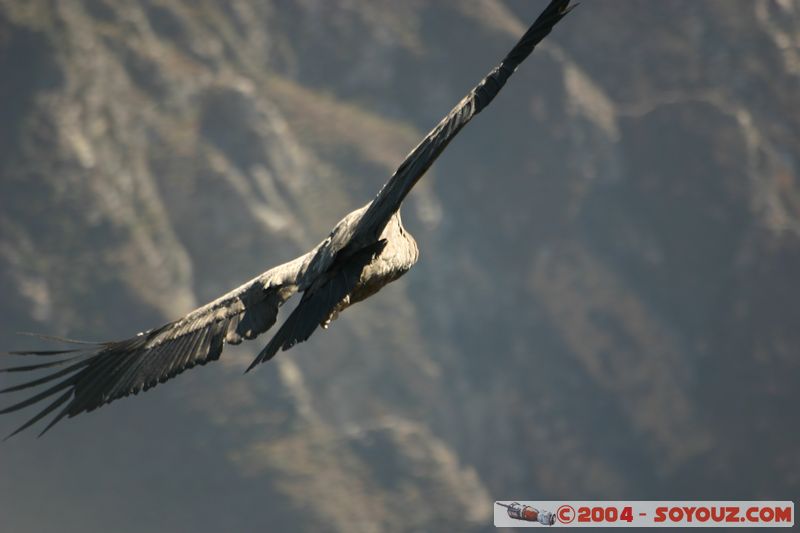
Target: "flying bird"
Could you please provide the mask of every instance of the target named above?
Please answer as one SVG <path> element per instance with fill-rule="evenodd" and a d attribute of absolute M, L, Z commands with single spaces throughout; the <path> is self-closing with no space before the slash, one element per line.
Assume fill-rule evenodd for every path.
<path fill-rule="evenodd" d="M 10 352 L 18 356 L 41 356 L 46 361 L 0 369 L 3 373 L 22 373 L 50 369 L 44 376 L 0 390 L 9 393 L 40 387 L 44 389 L 20 402 L 0 410 L 1 415 L 43 402 L 47 403 L 38 413 L 6 438 L 16 434 L 56 411 L 40 436 L 62 419 L 88 412 L 118 399 L 147 390 L 176 376 L 186 370 L 219 359 L 225 343 L 235 345 L 264 333 L 276 323 L 279 308 L 295 294 L 302 294 L 299 303 L 247 369 L 272 359 L 276 354 L 308 339 L 319 326 L 325 328 L 346 308 L 371 296 L 409 270 L 418 260 L 418 246 L 402 223 L 399 210 L 405 197 L 460 130 L 492 101 L 516 69 L 572 8 L 569 0 L 552 0 L 504 59 L 445 116 L 410 153 L 371 202 L 345 216 L 322 242 L 306 254 L 269 270 L 230 292 L 174 321 L 124 340 L 96 343 L 53 338 L 73 345 L 69 349 L 38 351 Z"/>

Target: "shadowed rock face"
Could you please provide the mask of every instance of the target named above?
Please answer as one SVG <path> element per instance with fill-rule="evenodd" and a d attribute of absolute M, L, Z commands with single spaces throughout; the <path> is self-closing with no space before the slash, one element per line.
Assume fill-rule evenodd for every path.
<path fill-rule="evenodd" d="M 239 374 L 263 343 L 227 349 L 221 363 L 188 373 L 172 384 L 65 424 L 41 442 L 23 436 L 2 445 L 2 528 L 11 531 L 192 531 L 251 530 L 394 531 L 427 530 L 488 531 L 495 498 L 786 498 L 800 489 L 799 437 L 793 415 L 800 369 L 800 219 L 799 163 L 800 8 L 793 2 L 589 1 L 568 17 L 520 69 L 496 103 L 461 134 L 407 201 L 403 220 L 420 245 L 421 261 L 411 272 L 370 300 L 348 309 L 329 329 L 243 379 Z M 56 3 L 5 0 L 0 5 L 0 330 L 5 348 L 28 347 L 13 331 L 41 331 L 99 340 L 121 338 L 166 321 L 314 245 L 347 212 L 369 200 L 416 142 L 507 50 L 540 8 L 527 2 L 222 2 L 90 0 Z M 7 417 L 0 423 L 9 432 L 20 421 Z"/>

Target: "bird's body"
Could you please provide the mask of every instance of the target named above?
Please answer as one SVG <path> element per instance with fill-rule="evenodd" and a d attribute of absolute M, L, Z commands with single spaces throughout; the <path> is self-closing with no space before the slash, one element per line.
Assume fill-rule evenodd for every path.
<path fill-rule="evenodd" d="M 386 285 L 398 279 L 409 270 L 417 261 L 419 257 L 419 251 L 416 241 L 403 225 L 399 209 L 390 219 L 379 238 L 386 243 L 382 250 L 374 256 L 371 260 L 362 270 L 354 288 L 341 300 L 337 304 L 321 324 L 326 329 L 337 316 L 348 307 L 373 295 Z M 367 206 L 346 216 L 340 223 L 349 223 L 348 218 L 359 216 Z"/>
<path fill-rule="evenodd" d="M 63 350 L 12 352 L 24 356 L 44 356 L 45 362 L 0 369 L 0 372 L 28 372 L 49 368 L 57 370 L 37 379 L 6 388 L 0 392 L 15 392 L 42 385 L 45 390 L 3 410 L 0 414 L 14 411 L 47 399 L 52 402 L 11 435 L 23 430 L 57 409 L 61 408 L 42 433 L 66 416 L 71 417 L 97 408 L 117 399 L 146 390 L 190 368 L 218 359 L 225 344 L 237 344 L 256 337 L 275 325 L 279 308 L 293 295 L 302 293 L 300 302 L 247 370 L 308 338 L 320 326 L 326 327 L 346 308 L 371 296 L 409 270 L 419 258 L 417 243 L 403 226 L 400 215 L 401 202 L 448 144 L 468 122 L 491 102 L 518 66 L 569 10 L 569 0 L 552 0 L 547 7 L 508 55 L 413 149 L 373 201 L 345 216 L 322 242 L 306 254 L 269 270 L 223 296 L 177 320 L 122 341 L 91 343 L 72 341 L 77 347 Z"/>

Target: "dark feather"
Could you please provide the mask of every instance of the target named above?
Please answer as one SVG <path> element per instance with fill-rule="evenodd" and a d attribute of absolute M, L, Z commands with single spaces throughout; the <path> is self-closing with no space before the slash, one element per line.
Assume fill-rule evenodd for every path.
<path fill-rule="evenodd" d="M 23 401 L 0 410 L 0 414 L 4 414 L 18 410 L 33 404 L 46 398 L 61 390 L 70 386 L 75 382 L 75 377 L 73 376 L 54 385 L 48 389 L 33 396 Z"/>
<path fill-rule="evenodd" d="M 67 391 L 35 416 L 6 437 L 2 440 L 6 440 L 10 438 L 34 424 L 46 416 L 55 409 L 67 401 L 72 393 L 71 391 Z M 53 421 L 40 435 L 40 436 L 52 426 L 54 423 Z M 60 419 L 64 415 L 59 415 L 56 420 Z"/>
<path fill-rule="evenodd" d="M 8 355 L 21 356 L 27 356 L 31 355 L 38 356 L 50 356 L 61 355 L 69 353 L 73 353 L 79 351 L 78 349 L 70 349 L 66 350 L 43 350 L 32 351 L 11 351 L 7 352 Z"/>
<path fill-rule="evenodd" d="M 19 335 L 34 337 L 43 340 L 53 341 L 67 344 L 86 345 L 96 345 L 101 344 L 95 342 L 68 338 L 52 335 L 29 332 L 16 332 Z M 52 353 L 48 351 L 42 352 L 30 352 L 32 353 L 45 354 Z"/>
<path fill-rule="evenodd" d="M 68 357 L 68 358 L 56 361 L 31 365 L 26 365 L 11 367 L 4 368 L 0 369 L 0 372 L 5 372 L 9 373 L 36 370 L 62 365 L 77 358 L 78 356 Z"/>
<path fill-rule="evenodd" d="M 28 388 L 38 386 L 74 372 L 90 363 L 88 360 L 76 363 L 66 368 L 43 377 L 37 379 L 0 390 L 0 393 L 14 392 Z"/>

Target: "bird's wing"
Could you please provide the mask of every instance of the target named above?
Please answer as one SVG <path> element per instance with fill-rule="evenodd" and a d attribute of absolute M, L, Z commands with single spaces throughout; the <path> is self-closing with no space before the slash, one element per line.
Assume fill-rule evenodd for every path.
<path fill-rule="evenodd" d="M 26 373 L 50 368 L 55 370 L 43 376 L 3 389 L 0 393 L 9 393 L 42 386 L 44 390 L 0 411 L 2 415 L 41 402 L 53 400 L 9 437 L 25 429 L 57 409 L 61 408 L 42 434 L 65 416 L 70 417 L 93 410 L 114 400 L 152 388 L 197 365 L 202 365 L 218 359 L 225 343 L 238 344 L 244 339 L 252 339 L 267 330 L 275 323 L 279 307 L 295 292 L 315 250 L 297 259 L 274 268 L 216 300 L 193 311 L 181 319 L 122 341 L 91 343 L 72 341 L 76 348 L 63 350 L 11 352 L 19 356 L 46 356 L 47 361 L 0 369 L 0 373 Z"/>
<path fill-rule="evenodd" d="M 570 0 L 552 0 L 549 4 L 519 41 L 498 66 L 494 69 L 453 108 L 440 122 L 409 154 L 371 203 L 356 227 L 350 240 L 355 248 L 377 241 L 392 214 L 398 210 L 403 199 L 462 128 L 494 99 L 516 68 L 533 50 L 537 44 L 549 34 L 554 26 L 573 8 L 569 6 Z"/>

